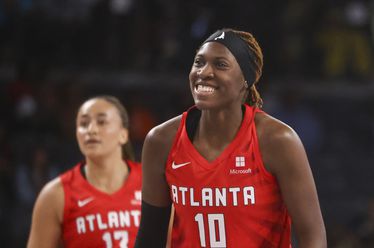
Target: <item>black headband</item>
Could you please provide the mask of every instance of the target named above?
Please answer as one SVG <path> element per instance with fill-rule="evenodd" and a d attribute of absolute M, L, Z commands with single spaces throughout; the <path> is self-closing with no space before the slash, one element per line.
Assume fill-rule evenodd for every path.
<path fill-rule="evenodd" d="M 253 62 L 253 54 L 248 45 L 241 37 L 231 31 L 218 30 L 209 37 L 202 43 L 204 44 L 208 42 L 218 42 L 222 44 L 228 48 L 235 58 L 239 65 L 241 69 L 245 79 L 250 86 L 255 82 L 255 75 L 253 67 L 251 66 Z"/>

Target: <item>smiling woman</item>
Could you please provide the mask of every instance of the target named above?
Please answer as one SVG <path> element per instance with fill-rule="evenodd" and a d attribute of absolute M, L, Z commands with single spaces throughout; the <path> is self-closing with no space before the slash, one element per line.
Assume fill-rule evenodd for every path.
<path fill-rule="evenodd" d="M 86 100 L 78 110 L 76 125 L 76 135 L 80 149 L 85 158 L 74 167 L 50 182 L 43 188 L 35 204 L 30 235 L 28 243 L 28 248 L 39 247 L 58 247 L 60 242 L 65 247 L 133 247 L 140 220 L 141 192 L 141 172 L 140 165 L 132 160 L 134 159 L 129 138 L 129 120 L 126 109 L 122 105 L 119 100 L 111 96 L 100 96 Z"/>
<path fill-rule="evenodd" d="M 326 236 L 315 185 L 306 154 L 298 136 L 289 126 L 270 116 L 261 110 L 262 100 L 255 87 L 262 74 L 263 58 L 261 48 L 251 33 L 230 29 L 222 29 L 212 34 L 197 50 L 189 75 L 190 87 L 195 105 L 182 114 L 152 129 L 148 134 L 145 140 L 142 153 L 143 173 L 142 204 L 142 217 L 135 248 L 165 247 L 167 228 L 171 206 L 175 209 L 170 243 L 172 247 L 276 247 L 289 248 L 291 244 L 291 220 L 292 220 L 299 247 L 326 248 Z"/>

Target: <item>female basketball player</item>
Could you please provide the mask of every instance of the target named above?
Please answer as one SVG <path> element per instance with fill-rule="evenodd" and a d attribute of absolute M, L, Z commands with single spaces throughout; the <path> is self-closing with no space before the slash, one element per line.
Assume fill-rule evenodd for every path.
<path fill-rule="evenodd" d="M 263 58 L 261 49 L 251 33 L 229 29 L 214 32 L 198 49 L 189 76 L 191 90 L 195 105 L 186 112 L 154 128 L 148 133 L 143 147 L 142 160 L 143 165 L 142 214 L 141 223 L 135 247 L 164 247 L 171 205 L 175 207 L 171 241 L 171 247 L 244 247 L 248 248 L 271 247 L 289 248 L 291 244 L 291 219 L 299 247 L 326 248 L 326 235 L 314 181 L 305 151 L 297 134 L 287 125 L 261 111 L 262 100 L 255 86 L 262 74 Z"/>
<path fill-rule="evenodd" d="M 134 157 L 129 138 L 129 119 L 126 110 L 116 98 L 109 96 L 102 96 L 89 99 L 83 103 L 78 112 L 76 124 L 76 134 L 80 149 L 86 159 L 79 163 L 73 168 L 47 184 L 41 192 L 35 204 L 30 235 L 28 243 L 28 248 L 57 247 L 61 244 L 65 247 L 133 247 L 140 220 L 141 188 L 141 176 L 140 165 L 134 162 Z"/>

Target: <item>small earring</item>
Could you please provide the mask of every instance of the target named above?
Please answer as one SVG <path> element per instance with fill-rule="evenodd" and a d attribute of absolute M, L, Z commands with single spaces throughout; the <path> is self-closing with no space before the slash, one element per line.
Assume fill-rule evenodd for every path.
<path fill-rule="evenodd" d="M 244 87 L 247 88 L 249 87 L 247 81 L 244 81 Z"/>

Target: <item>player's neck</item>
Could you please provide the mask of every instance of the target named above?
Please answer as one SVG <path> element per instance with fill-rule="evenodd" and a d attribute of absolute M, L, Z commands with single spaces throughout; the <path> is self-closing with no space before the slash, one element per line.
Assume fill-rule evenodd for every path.
<path fill-rule="evenodd" d="M 99 161 L 92 161 L 88 160 L 85 169 L 86 178 L 89 183 L 99 190 L 109 194 L 115 192 L 121 188 L 129 173 L 128 167 L 125 161 L 121 159 L 111 159 L 113 160 L 108 160 L 97 162 Z"/>
<path fill-rule="evenodd" d="M 234 139 L 237 133 L 240 128 L 241 124 L 243 118 L 241 112 L 239 113 L 233 113 L 229 115 L 225 114 L 226 113 L 220 114 L 203 113 L 206 115 L 201 117 L 198 125 L 193 139 L 193 143 L 196 149 L 206 160 L 211 161 L 215 160 Z"/>
<path fill-rule="evenodd" d="M 225 111 L 215 112 L 207 111 L 202 113 L 196 132 L 195 138 L 199 139 L 203 139 L 209 142 L 217 144 L 223 142 L 225 143 L 233 140 L 237 132 L 240 128 L 243 119 L 244 113 L 240 110 L 238 111 Z"/>

